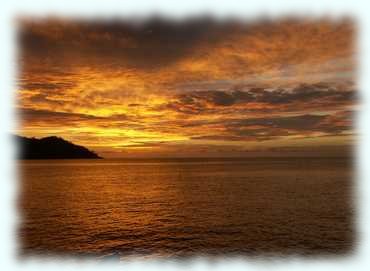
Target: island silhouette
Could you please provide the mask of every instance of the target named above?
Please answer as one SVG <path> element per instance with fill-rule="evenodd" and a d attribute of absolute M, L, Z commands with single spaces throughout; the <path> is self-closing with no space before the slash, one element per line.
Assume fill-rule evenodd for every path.
<path fill-rule="evenodd" d="M 39 138 L 30 138 L 14 135 L 16 141 L 18 146 L 18 159 L 102 159 L 99 155 L 83 146 L 77 145 L 64 139 L 60 137 L 55 136 L 51 136 L 38 139 Z"/>

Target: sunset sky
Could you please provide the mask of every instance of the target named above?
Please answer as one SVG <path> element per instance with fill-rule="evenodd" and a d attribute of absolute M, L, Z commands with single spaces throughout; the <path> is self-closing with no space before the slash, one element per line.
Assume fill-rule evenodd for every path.
<path fill-rule="evenodd" d="M 143 22 L 133 21 L 75 21 L 52 19 L 37 20 L 21 19 L 19 26 L 19 70 L 17 108 L 21 122 L 16 134 L 37 138 L 54 135 L 88 147 L 104 157 L 219 156 L 239 156 L 293 153 L 304 155 L 315 154 L 337 154 L 352 144 L 354 139 L 353 116 L 356 110 L 356 72 L 355 27 L 350 20 L 319 20 L 299 19 L 264 20 L 243 22 L 230 21 L 218 22 L 204 17 L 180 22 L 152 19 Z"/>

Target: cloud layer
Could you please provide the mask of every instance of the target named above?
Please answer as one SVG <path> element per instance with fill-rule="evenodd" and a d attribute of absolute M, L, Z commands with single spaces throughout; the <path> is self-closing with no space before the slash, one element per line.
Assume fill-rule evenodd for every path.
<path fill-rule="evenodd" d="M 145 22 L 103 21 L 99 22 L 50 20 L 35 21 L 28 19 L 22 20 L 19 34 L 20 48 L 20 68 L 18 110 L 22 123 L 18 133 L 36 137 L 55 134 L 113 156 L 128 155 L 171 155 L 181 152 L 184 156 L 208 154 L 213 155 L 231 155 L 256 149 L 277 148 L 296 146 L 306 147 L 350 144 L 353 137 L 352 117 L 356 110 L 354 33 L 353 24 L 348 20 L 335 21 L 325 20 L 291 19 L 245 23 L 232 21 L 220 22 L 205 18 L 178 22 L 154 19 Z"/>

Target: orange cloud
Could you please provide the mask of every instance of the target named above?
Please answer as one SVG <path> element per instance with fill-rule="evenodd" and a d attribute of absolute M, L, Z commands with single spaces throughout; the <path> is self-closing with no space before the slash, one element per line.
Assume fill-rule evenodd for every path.
<path fill-rule="evenodd" d="M 128 22 L 102 22 L 47 20 L 36 21 L 28 19 L 21 21 L 20 42 L 20 73 L 17 105 L 22 121 L 18 133 L 29 136 L 57 135 L 109 154 L 143 154 L 160 155 L 181 152 L 185 156 L 207 152 L 218 156 L 221 149 L 230 154 L 263 146 L 288 146 L 298 141 L 305 144 L 328 144 L 323 137 L 336 138 L 336 142 L 346 144 L 354 133 L 350 116 L 355 108 L 355 74 L 354 25 L 350 20 L 335 21 L 325 20 L 291 19 L 246 23 L 229 21 L 222 23 L 204 19 L 175 22 L 152 20 L 139 24 Z"/>

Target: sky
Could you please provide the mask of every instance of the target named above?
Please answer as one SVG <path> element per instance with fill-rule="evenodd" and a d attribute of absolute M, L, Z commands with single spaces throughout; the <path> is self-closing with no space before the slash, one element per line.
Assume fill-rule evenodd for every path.
<path fill-rule="evenodd" d="M 274 20 L 266 18 L 253 21 L 216 20 L 204 17 L 175 21 L 155 17 L 142 21 L 133 19 L 98 21 L 24 18 L 19 21 L 18 44 L 19 70 L 16 107 L 20 121 L 16 133 L 28 137 L 58 136 L 77 144 L 85 146 L 104 157 L 231 157 L 285 155 L 320 155 L 337 156 L 348 152 L 356 137 L 353 120 L 358 107 L 356 100 L 356 40 L 354 23 L 349 18 L 337 19 L 283 18 Z"/>

